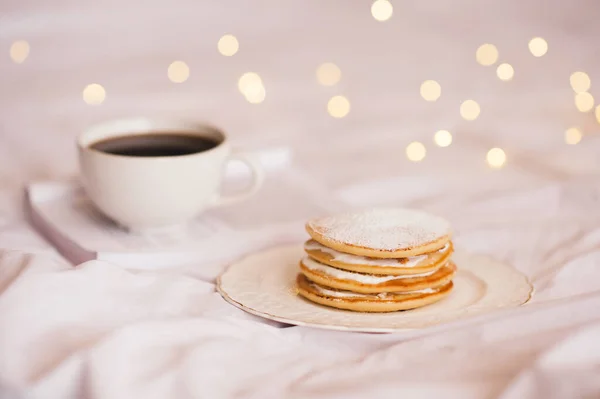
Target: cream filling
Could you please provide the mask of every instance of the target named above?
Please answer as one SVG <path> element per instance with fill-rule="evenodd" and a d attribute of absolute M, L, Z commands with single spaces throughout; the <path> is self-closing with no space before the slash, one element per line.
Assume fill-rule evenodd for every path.
<path fill-rule="evenodd" d="M 397 259 L 381 259 L 369 257 L 353 255 L 340 252 L 336 250 L 323 245 L 314 240 L 310 240 L 304 244 L 305 250 L 318 250 L 329 254 L 333 256 L 332 260 L 343 263 L 355 265 L 362 265 L 386 267 L 392 267 L 407 268 L 416 266 L 429 257 L 429 254 L 420 255 L 406 258 L 407 262 L 403 263 L 399 263 Z M 442 253 L 448 249 L 450 243 L 447 243 L 444 247 L 433 253 Z"/>
<path fill-rule="evenodd" d="M 396 276 L 380 276 L 358 273 L 339 269 L 326 265 L 320 263 L 308 257 L 304 257 L 302 260 L 302 264 L 311 270 L 317 270 L 327 275 L 338 279 L 354 281 L 365 284 L 378 284 L 387 282 L 392 280 L 408 278 L 428 276 L 436 272 L 435 271 L 426 273 L 410 275 Z"/>
<path fill-rule="evenodd" d="M 389 293 L 367 294 L 356 293 L 349 291 L 336 291 L 332 290 L 319 286 L 315 284 L 310 285 L 322 294 L 332 297 L 339 298 L 372 298 L 375 296 L 379 298 L 388 298 L 395 295 L 404 295 L 420 293 L 434 293 L 438 291 L 431 288 L 406 292 L 397 293 L 393 292 Z"/>

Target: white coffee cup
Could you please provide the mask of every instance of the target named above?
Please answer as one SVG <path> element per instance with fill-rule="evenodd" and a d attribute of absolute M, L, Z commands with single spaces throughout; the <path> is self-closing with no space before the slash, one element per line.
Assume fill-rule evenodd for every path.
<path fill-rule="evenodd" d="M 209 208 L 241 201 L 253 195 L 263 182 L 263 174 L 260 168 L 242 154 L 232 154 L 226 135 L 218 129 L 202 124 L 174 121 L 139 118 L 113 121 L 91 127 L 80 135 L 77 142 L 78 146 L 81 178 L 87 194 L 100 211 L 123 227 L 137 231 L 183 225 Z M 118 137 L 147 135 L 155 133 L 199 136 L 215 142 L 216 146 L 207 150 L 186 155 L 146 156 L 116 155 L 92 148 L 95 143 Z M 230 196 L 221 196 L 220 189 L 226 163 L 231 160 L 243 161 L 252 173 L 252 182 L 246 191 Z"/>

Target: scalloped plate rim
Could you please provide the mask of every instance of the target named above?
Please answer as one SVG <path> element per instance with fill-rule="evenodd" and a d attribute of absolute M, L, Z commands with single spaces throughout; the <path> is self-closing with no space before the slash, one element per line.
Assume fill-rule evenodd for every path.
<path fill-rule="evenodd" d="M 414 331 L 449 323 L 453 321 L 462 320 L 473 317 L 492 313 L 496 310 L 522 306 L 528 303 L 533 296 L 535 291 L 534 287 L 529 280 L 524 274 L 512 267 L 487 255 L 471 253 L 466 251 L 459 251 L 462 256 L 467 256 L 485 259 L 489 262 L 501 265 L 506 268 L 510 268 L 514 274 L 522 278 L 529 288 L 527 298 L 519 304 L 510 306 L 502 306 L 494 308 L 489 308 L 483 311 L 475 305 L 464 308 L 456 318 L 438 323 L 420 327 L 388 327 L 352 326 L 337 324 L 329 324 L 306 321 L 294 318 L 272 314 L 266 311 L 255 309 L 235 299 L 224 289 L 222 278 L 228 274 L 232 269 L 248 261 L 252 258 L 266 255 L 269 252 L 278 250 L 291 249 L 295 247 L 302 248 L 301 244 L 279 244 L 281 245 L 270 246 L 248 254 L 231 263 L 217 278 L 216 283 L 216 289 L 225 301 L 239 309 L 253 315 L 278 322 L 295 326 L 299 326 L 310 327 L 327 330 L 354 332 L 375 333 L 397 333 Z M 329 310 L 336 312 L 340 311 L 336 309 L 329 309 L 323 306 L 315 304 L 320 310 L 326 312 Z"/>

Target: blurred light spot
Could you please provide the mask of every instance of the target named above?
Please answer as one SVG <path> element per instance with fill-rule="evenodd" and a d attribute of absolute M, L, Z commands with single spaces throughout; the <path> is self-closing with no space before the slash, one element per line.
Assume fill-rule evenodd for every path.
<path fill-rule="evenodd" d="M 498 51 L 496 47 L 492 44 L 487 43 L 482 45 L 477 49 L 476 54 L 476 61 L 480 64 L 484 66 L 488 66 L 492 65 L 497 62 L 498 56 Z"/>
<path fill-rule="evenodd" d="M 328 101 L 327 108 L 330 115 L 335 118 L 343 118 L 349 113 L 350 109 L 350 102 L 346 97 L 338 95 L 333 97 Z"/>
<path fill-rule="evenodd" d="M 460 113 L 463 118 L 470 121 L 477 119 L 480 113 L 480 107 L 478 103 L 473 100 L 466 100 L 461 104 L 460 109 Z"/>
<path fill-rule="evenodd" d="M 410 161 L 417 162 L 418 162 L 424 159 L 426 155 L 426 149 L 424 145 L 422 143 L 418 142 L 411 142 L 406 148 L 406 153 L 407 157 Z"/>
<path fill-rule="evenodd" d="M 441 87 L 439 83 L 433 80 L 427 80 L 422 83 L 420 89 L 420 93 L 423 98 L 427 101 L 436 101 L 441 95 Z"/>
<path fill-rule="evenodd" d="M 540 57 L 546 54 L 548 50 L 548 45 L 546 41 L 542 38 L 540 37 L 536 37 L 532 39 L 529 42 L 528 46 L 531 53 L 536 57 Z"/>
<path fill-rule="evenodd" d="M 247 86 L 244 95 L 247 101 L 253 104 L 258 104 L 263 102 L 266 96 L 266 91 L 261 81 L 260 83 L 255 83 Z"/>
<path fill-rule="evenodd" d="M 585 92 L 589 90 L 591 86 L 591 81 L 589 77 L 585 72 L 578 71 L 571 74 L 570 79 L 570 84 L 572 88 L 576 93 L 580 93 Z"/>
<path fill-rule="evenodd" d="M 600 122 L 600 105 L 598 105 L 595 110 L 595 115 L 598 122 L 599 124 Z"/>
<path fill-rule="evenodd" d="M 262 84 L 262 80 L 259 75 L 253 72 L 248 72 L 246 73 L 245 73 L 239 78 L 238 83 L 238 88 L 243 95 L 249 86 L 254 86 L 258 84 Z"/>
<path fill-rule="evenodd" d="M 377 0 L 372 3 L 371 10 L 372 16 L 378 21 L 385 21 L 392 17 L 393 11 L 393 7 L 389 0 Z"/>
<path fill-rule="evenodd" d="M 18 40 L 13 43 L 10 48 L 10 57 L 14 62 L 19 64 L 24 62 L 29 55 L 30 47 L 27 41 L 23 40 Z"/>
<path fill-rule="evenodd" d="M 105 99 L 106 95 L 105 89 L 99 84 L 90 84 L 85 87 L 83 91 L 83 99 L 87 104 L 92 105 L 97 105 L 102 104 Z"/>
<path fill-rule="evenodd" d="M 218 50 L 222 55 L 227 56 L 232 56 L 237 53 L 239 47 L 239 43 L 236 37 L 230 34 L 228 34 L 221 37 L 218 42 Z"/>
<path fill-rule="evenodd" d="M 570 145 L 574 145 L 580 142 L 582 138 L 582 133 L 579 128 L 573 127 L 566 130 L 564 138 L 566 143 Z"/>
<path fill-rule="evenodd" d="M 512 66 L 507 63 L 503 63 L 498 66 L 496 71 L 498 78 L 504 81 L 511 81 L 514 75 L 514 70 Z"/>
<path fill-rule="evenodd" d="M 498 169 L 503 167 L 506 161 L 506 155 L 504 151 L 500 148 L 493 148 L 488 151 L 487 156 L 487 163 L 488 163 L 490 167 Z"/>
<path fill-rule="evenodd" d="M 452 136 L 450 132 L 446 130 L 440 130 L 435 133 L 434 138 L 435 143 L 440 147 L 448 147 L 452 142 Z"/>
<path fill-rule="evenodd" d="M 341 76 L 341 72 L 338 66 L 333 63 L 322 63 L 318 68 L 316 73 L 318 82 L 325 86 L 332 86 L 339 82 Z"/>
<path fill-rule="evenodd" d="M 180 83 L 184 82 L 188 79 L 190 72 L 188 65 L 182 61 L 175 61 L 169 65 L 168 70 L 168 77 L 172 82 L 176 83 Z"/>
<path fill-rule="evenodd" d="M 575 104 L 577 108 L 580 112 L 587 112 L 593 109 L 594 105 L 594 99 L 592 95 L 590 93 L 586 92 L 582 92 L 575 95 Z"/>
<path fill-rule="evenodd" d="M 259 75 L 253 72 L 247 72 L 240 77 L 238 81 L 238 88 L 245 97 L 247 101 L 251 103 L 256 104 L 263 102 L 266 96 L 266 91 L 263 84 L 262 80 Z"/>

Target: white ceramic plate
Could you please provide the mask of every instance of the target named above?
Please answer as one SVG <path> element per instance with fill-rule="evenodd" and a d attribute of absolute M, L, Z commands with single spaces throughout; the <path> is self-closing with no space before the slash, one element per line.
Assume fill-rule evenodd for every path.
<path fill-rule="evenodd" d="M 533 289 L 526 277 L 511 267 L 486 257 L 457 251 L 452 257 L 459 269 L 454 281 L 455 287 L 449 296 L 437 303 L 417 309 L 390 313 L 361 313 L 331 308 L 312 303 L 296 294 L 295 280 L 299 270 L 298 262 L 304 255 L 303 245 L 276 247 L 253 254 L 232 265 L 219 277 L 217 288 L 225 300 L 245 311 L 265 318 L 285 323 L 337 330 L 372 332 L 390 332 L 427 327 L 476 314 L 480 314 L 501 308 L 520 306 L 530 299 Z"/>

